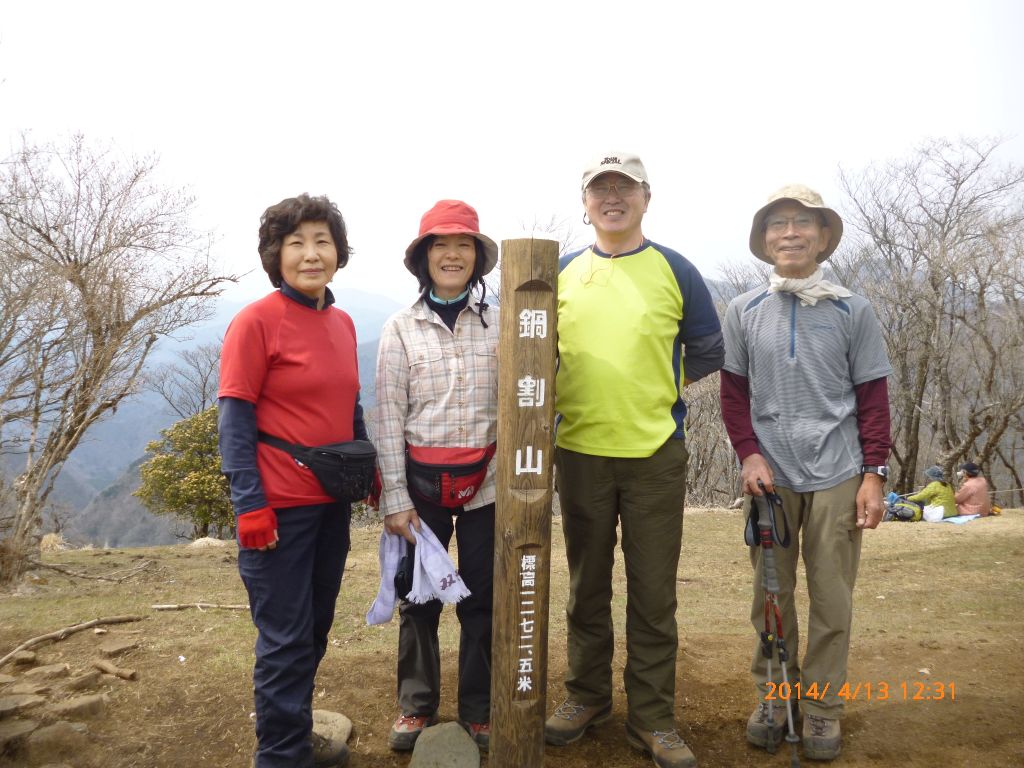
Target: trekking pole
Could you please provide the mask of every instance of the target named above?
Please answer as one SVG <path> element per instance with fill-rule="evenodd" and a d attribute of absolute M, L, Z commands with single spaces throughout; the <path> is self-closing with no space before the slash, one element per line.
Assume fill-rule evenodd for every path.
<path fill-rule="evenodd" d="M 800 741 L 795 729 L 791 696 L 792 690 L 788 677 L 788 652 L 785 645 L 781 612 L 778 603 L 780 588 L 777 578 L 774 555 L 774 544 L 778 543 L 784 547 L 789 545 L 788 527 L 784 539 L 779 540 L 775 523 L 775 506 L 782 513 L 782 502 L 779 496 L 766 490 L 763 483 L 758 483 L 764 495 L 751 497 L 757 511 L 758 542 L 762 551 L 762 584 L 765 590 L 765 627 L 760 636 L 762 654 L 767 660 L 768 680 L 772 679 L 772 646 L 776 647 L 781 668 L 782 684 L 778 689 L 786 692 L 785 701 L 787 730 L 785 739 L 792 747 L 791 768 L 799 768 L 798 745 Z M 774 699 L 768 699 L 768 722 L 774 723 L 773 709 Z M 774 739 L 769 738 L 770 747 L 768 751 L 773 754 L 775 750 Z M 774 622 L 774 633 L 771 627 Z"/>

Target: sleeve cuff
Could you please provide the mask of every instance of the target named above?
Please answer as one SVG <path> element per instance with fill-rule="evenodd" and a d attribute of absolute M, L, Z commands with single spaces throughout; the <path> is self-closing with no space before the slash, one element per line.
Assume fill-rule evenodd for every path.
<path fill-rule="evenodd" d="M 380 509 L 384 517 L 388 515 L 414 508 L 414 506 L 408 492 L 407 488 L 403 487 L 399 487 L 386 492 L 382 495 Z"/>
<path fill-rule="evenodd" d="M 750 438 L 741 441 L 734 445 L 734 449 L 737 455 L 738 459 L 741 463 L 749 456 L 755 454 L 761 454 L 762 452 L 756 439 Z"/>

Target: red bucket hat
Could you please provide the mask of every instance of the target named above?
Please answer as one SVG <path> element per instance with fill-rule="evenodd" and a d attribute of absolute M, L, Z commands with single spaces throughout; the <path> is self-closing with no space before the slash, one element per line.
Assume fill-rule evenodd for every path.
<path fill-rule="evenodd" d="M 440 200 L 422 216 L 418 236 L 410 243 L 405 252 L 404 264 L 411 273 L 416 274 L 413 258 L 417 247 L 424 238 L 430 235 L 453 235 L 462 234 L 471 235 L 483 244 L 485 256 L 482 276 L 490 272 L 496 265 L 498 258 L 498 248 L 494 241 L 479 232 L 479 222 L 476 210 L 466 203 L 456 200 Z"/>

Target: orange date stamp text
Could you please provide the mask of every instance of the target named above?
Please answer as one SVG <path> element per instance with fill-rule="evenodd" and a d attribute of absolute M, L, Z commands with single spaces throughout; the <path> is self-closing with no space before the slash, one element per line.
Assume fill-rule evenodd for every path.
<path fill-rule="evenodd" d="M 902 680 L 893 682 L 882 681 L 848 682 L 842 684 L 836 692 L 836 696 L 845 702 L 864 701 L 956 701 L 956 682 L 951 682 Z M 811 700 L 824 700 L 830 689 L 830 684 L 813 682 L 805 686 L 800 683 L 779 683 L 769 682 L 765 700 L 783 701 L 804 699 Z"/>

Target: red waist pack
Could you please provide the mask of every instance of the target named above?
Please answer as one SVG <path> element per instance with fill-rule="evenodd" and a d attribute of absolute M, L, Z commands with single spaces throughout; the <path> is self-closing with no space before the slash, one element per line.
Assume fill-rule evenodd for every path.
<path fill-rule="evenodd" d="M 460 507 L 472 500 L 483 485 L 489 463 L 496 451 L 496 442 L 484 448 L 459 448 L 406 446 L 406 465 L 407 485 L 411 493 L 426 501 L 448 508 Z"/>

